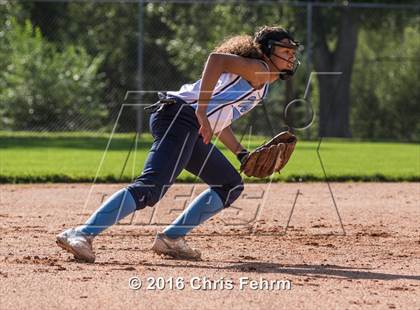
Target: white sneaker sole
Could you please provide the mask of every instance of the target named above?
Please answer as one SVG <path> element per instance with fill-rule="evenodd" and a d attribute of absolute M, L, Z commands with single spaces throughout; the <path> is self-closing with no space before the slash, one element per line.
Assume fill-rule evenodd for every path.
<path fill-rule="evenodd" d="M 93 256 L 81 254 L 76 251 L 67 243 L 58 236 L 57 236 L 56 240 L 56 244 L 61 248 L 68 252 L 68 253 L 73 254 L 76 259 L 84 261 L 90 263 L 94 263 L 95 259 L 95 257 Z"/>
<path fill-rule="evenodd" d="M 151 249 L 157 254 L 160 255 L 167 255 L 173 258 L 179 259 L 194 260 L 201 260 L 201 254 L 198 256 L 192 256 L 178 251 L 170 248 L 165 242 L 165 241 L 160 238 L 157 238 L 154 243 Z"/>

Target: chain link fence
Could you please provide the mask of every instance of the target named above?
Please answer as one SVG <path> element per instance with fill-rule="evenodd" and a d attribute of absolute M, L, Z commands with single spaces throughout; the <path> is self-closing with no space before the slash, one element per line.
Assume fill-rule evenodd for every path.
<path fill-rule="evenodd" d="M 315 139 L 321 136 L 353 137 L 363 139 L 389 139 L 405 141 L 419 141 L 420 129 L 418 122 L 419 109 L 420 51 L 420 5 L 409 1 L 407 5 L 365 4 L 343 6 L 336 3 L 264 1 L 237 1 L 225 3 L 210 1 L 36 1 L 4 1 L 0 2 L 0 63 L 2 70 L 0 77 L 0 131 L 89 131 L 93 133 L 108 132 L 114 127 L 117 115 L 121 112 L 117 128 L 118 132 L 148 131 L 148 115 L 131 104 L 150 104 L 157 100 L 156 91 L 176 90 L 186 83 L 191 83 L 199 78 L 207 56 L 220 41 L 235 34 L 252 34 L 261 25 L 282 25 L 291 30 L 306 48 L 301 56 L 302 65 L 293 81 L 273 83 L 267 101 L 234 126 L 240 134 L 251 130 L 253 134 L 270 135 L 287 127 L 283 115 L 284 108 L 291 100 L 302 98 L 308 89 L 308 99 L 315 114 L 315 122 L 299 134 L 308 139 Z M 341 72 L 340 76 L 315 76 L 310 80 L 311 72 Z M 140 97 L 127 97 L 128 91 L 145 91 Z M 296 109 L 294 119 L 304 116 L 302 110 Z"/>

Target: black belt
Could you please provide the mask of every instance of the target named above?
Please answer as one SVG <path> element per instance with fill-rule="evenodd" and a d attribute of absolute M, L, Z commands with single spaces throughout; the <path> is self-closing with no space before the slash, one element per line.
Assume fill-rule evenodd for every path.
<path fill-rule="evenodd" d="M 166 93 L 160 92 L 158 92 L 158 96 L 159 100 L 157 102 L 147 106 L 143 109 L 148 111 L 151 113 L 153 113 L 161 109 L 166 105 L 168 105 L 173 104 L 177 102 L 175 98 L 167 98 L 167 97 Z"/>

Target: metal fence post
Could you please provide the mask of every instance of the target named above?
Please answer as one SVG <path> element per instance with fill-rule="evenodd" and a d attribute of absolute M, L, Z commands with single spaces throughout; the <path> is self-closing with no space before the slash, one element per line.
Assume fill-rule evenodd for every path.
<path fill-rule="evenodd" d="M 309 2 L 307 4 L 307 37 L 306 41 L 307 55 L 307 73 L 308 71 L 310 76 L 312 69 L 312 21 L 313 7 L 313 3 Z M 308 87 L 306 95 L 306 99 L 310 96 L 311 86 L 312 85 L 308 85 Z M 310 139 L 310 131 L 306 130 L 304 134 L 305 135 L 305 139 Z"/>
<path fill-rule="evenodd" d="M 307 65 L 309 74 L 311 73 L 312 69 L 312 19 L 313 3 L 308 2 L 307 5 L 307 40 L 306 44 L 307 52 Z M 309 96 L 310 89 L 308 90 L 308 94 Z"/>
<path fill-rule="evenodd" d="M 139 102 L 142 103 L 143 97 L 142 93 L 144 84 L 143 70 L 144 64 L 143 58 L 144 48 L 144 0 L 139 0 L 138 11 L 138 35 L 139 35 L 138 39 L 137 68 L 137 88 L 140 92 L 139 93 Z M 136 132 L 141 134 L 143 129 L 143 122 L 144 116 L 143 109 L 142 105 L 138 105 L 136 113 Z"/>

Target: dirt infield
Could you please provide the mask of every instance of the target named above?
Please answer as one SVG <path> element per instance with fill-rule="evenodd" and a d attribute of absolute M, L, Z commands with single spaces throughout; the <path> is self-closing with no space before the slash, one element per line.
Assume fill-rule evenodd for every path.
<path fill-rule="evenodd" d="M 187 240 L 203 252 L 203 261 L 196 262 L 169 259 L 155 255 L 149 251 L 154 235 L 163 225 L 175 218 L 190 196 L 194 196 L 202 187 L 194 189 L 193 185 L 175 185 L 156 208 L 148 208 L 108 230 L 96 239 L 94 245 L 98 261 L 94 264 L 80 263 L 55 245 L 55 235 L 64 229 L 80 223 L 97 207 L 104 198 L 123 185 L 96 185 L 89 196 L 91 186 L 82 184 L 20 185 L 0 185 L 0 303 L 2 309 L 95 308 L 127 308 L 131 306 L 153 309 L 188 309 L 227 308 L 231 309 L 342 308 L 420 309 L 420 183 L 332 183 L 331 187 L 345 230 L 344 235 L 326 183 L 295 184 L 247 184 L 244 195 L 231 208 L 227 209 L 195 231 Z M 129 278 L 137 276 L 144 285 L 138 290 L 129 289 Z"/>

